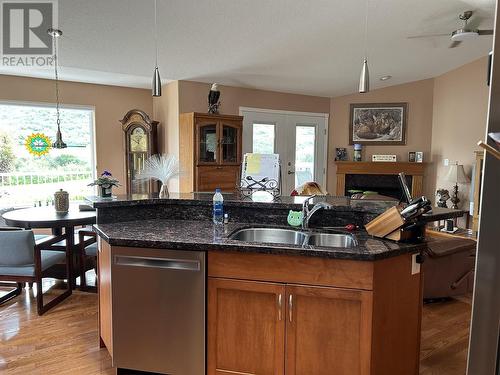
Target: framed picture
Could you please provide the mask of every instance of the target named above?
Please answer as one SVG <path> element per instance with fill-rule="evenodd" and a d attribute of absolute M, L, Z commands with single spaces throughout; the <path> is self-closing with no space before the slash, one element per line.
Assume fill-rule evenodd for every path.
<path fill-rule="evenodd" d="M 415 151 L 412 151 L 408 152 L 408 161 L 411 162 L 415 162 L 416 160 L 416 153 Z"/>
<path fill-rule="evenodd" d="M 365 103 L 361 104 L 350 104 L 349 145 L 357 143 L 367 145 L 406 145 L 407 103 Z"/>
<path fill-rule="evenodd" d="M 425 153 L 421 152 L 416 152 L 415 162 L 416 161 L 418 163 L 423 163 L 423 154 Z"/>
<path fill-rule="evenodd" d="M 348 159 L 347 151 L 346 148 L 336 148 L 335 159 L 335 161 L 347 161 Z"/>

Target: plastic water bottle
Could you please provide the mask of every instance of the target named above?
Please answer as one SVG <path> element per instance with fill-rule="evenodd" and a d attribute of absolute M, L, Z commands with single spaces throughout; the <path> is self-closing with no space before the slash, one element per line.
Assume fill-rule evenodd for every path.
<path fill-rule="evenodd" d="M 217 188 L 213 197 L 213 220 L 214 224 L 218 224 L 222 225 L 224 220 L 223 200 L 223 196 L 221 192 L 220 188 Z"/>

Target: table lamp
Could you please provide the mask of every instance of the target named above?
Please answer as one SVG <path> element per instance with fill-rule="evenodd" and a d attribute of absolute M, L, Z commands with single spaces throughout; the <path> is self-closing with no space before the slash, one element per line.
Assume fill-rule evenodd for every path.
<path fill-rule="evenodd" d="M 457 163 L 449 166 L 448 172 L 446 176 L 446 180 L 455 183 L 453 190 L 453 193 L 451 199 L 452 204 L 452 209 L 458 209 L 458 203 L 461 201 L 458 197 L 458 184 L 464 184 L 470 182 L 469 177 L 465 173 L 463 166 Z"/>

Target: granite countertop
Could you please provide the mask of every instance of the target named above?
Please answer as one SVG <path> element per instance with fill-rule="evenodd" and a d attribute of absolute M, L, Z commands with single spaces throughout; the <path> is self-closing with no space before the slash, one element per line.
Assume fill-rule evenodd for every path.
<path fill-rule="evenodd" d="M 331 248 L 306 245 L 305 247 L 290 245 L 255 243 L 231 240 L 227 237 L 236 230 L 253 226 L 264 227 L 277 227 L 268 225 L 231 223 L 225 225 L 222 229 L 216 226 L 209 221 L 173 220 L 143 220 L 127 222 L 102 224 L 94 225 L 99 235 L 111 245 L 116 246 L 121 246 L 151 248 L 161 248 L 177 250 L 214 251 L 230 251 L 309 256 L 340 259 L 365 260 L 377 260 L 391 257 L 407 253 L 415 253 L 425 249 L 426 243 L 407 244 L 374 238 L 370 236 L 363 230 L 353 232 L 358 244 L 355 248 Z"/>
<path fill-rule="evenodd" d="M 95 208 L 109 208 L 126 207 L 131 208 L 140 206 L 177 205 L 202 206 L 212 206 L 213 193 L 170 193 L 169 198 L 158 198 L 158 193 L 155 194 L 144 194 L 122 195 L 116 196 L 112 198 L 101 198 L 96 196 L 86 197 L 86 201 Z M 224 193 L 224 206 L 229 207 L 274 209 L 301 210 L 303 202 L 308 197 L 302 196 L 280 196 L 274 201 L 269 194 L 265 193 L 251 197 L 243 196 L 239 194 L 228 193 Z M 321 201 L 326 201 L 332 205 L 334 211 L 344 211 L 377 214 L 381 214 L 389 208 L 397 205 L 398 201 L 364 200 L 355 200 L 348 197 L 330 196 L 318 196 L 311 201 L 311 205 Z M 427 222 L 462 216 L 467 211 L 433 207 L 432 211 L 426 214 L 422 215 L 422 220 Z"/>
<path fill-rule="evenodd" d="M 170 193 L 168 198 L 159 198 L 157 193 L 151 194 L 143 194 L 119 195 L 112 198 L 102 198 L 94 196 L 86 197 L 86 199 L 94 208 L 125 207 L 166 204 L 189 205 L 201 205 L 205 206 L 213 204 L 213 193 Z M 230 206 L 247 207 L 260 207 L 269 209 L 292 208 L 297 209 L 301 207 L 307 196 L 280 196 L 273 200 L 272 196 L 267 193 L 255 194 L 252 196 L 245 196 L 235 193 L 223 193 L 224 201 L 224 205 Z M 392 201 L 363 201 L 363 205 L 347 197 L 325 196 L 318 196 L 310 202 L 315 203 L 321 201 L 326 201 L 331 204 L 337 209 L 342 208 L 349 210 L 356 209 L 361 211 L 382 209 L 395 205 L 398 202 Z"/>

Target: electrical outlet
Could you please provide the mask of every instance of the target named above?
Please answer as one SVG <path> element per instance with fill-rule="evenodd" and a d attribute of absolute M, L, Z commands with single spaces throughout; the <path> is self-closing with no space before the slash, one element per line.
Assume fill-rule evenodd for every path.
<path fill-rule="evenodd" d="M 449 166 L 449 159 L 444 159 L 443 162 L 444 166 Z"/>

